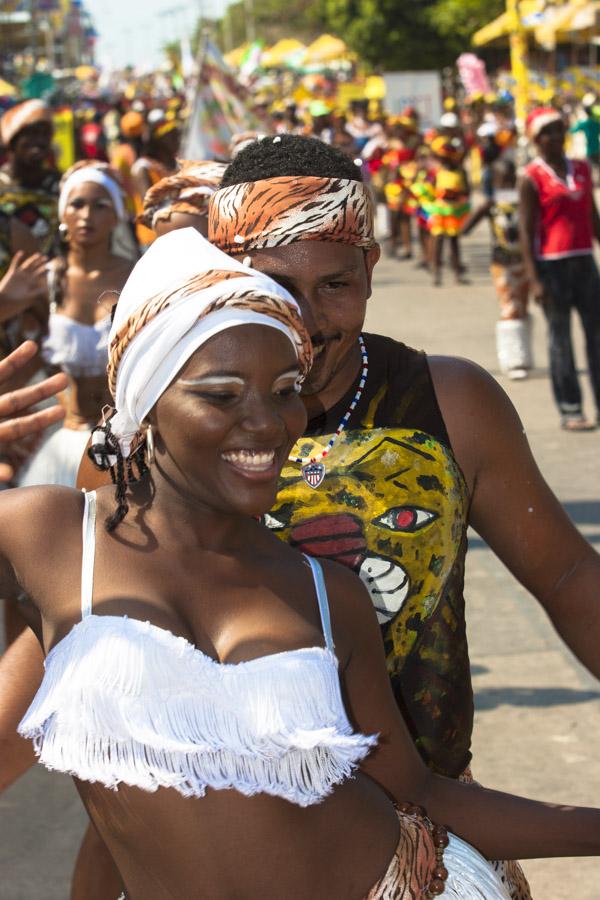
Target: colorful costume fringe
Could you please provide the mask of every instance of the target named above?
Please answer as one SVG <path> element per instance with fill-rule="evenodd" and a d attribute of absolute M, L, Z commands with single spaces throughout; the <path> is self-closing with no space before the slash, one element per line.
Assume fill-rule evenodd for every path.
<path fill-rule="evenodd" d="M 470 210 L 470 205 L 465 176 L 462 170 L 453 170 L 441 166 L 435 174 L 430 197 L 424 196 L 421 203 L 427 220 L 427 228 L 433 236 L 449 236 L 454 237 L 460 234 Z"/>

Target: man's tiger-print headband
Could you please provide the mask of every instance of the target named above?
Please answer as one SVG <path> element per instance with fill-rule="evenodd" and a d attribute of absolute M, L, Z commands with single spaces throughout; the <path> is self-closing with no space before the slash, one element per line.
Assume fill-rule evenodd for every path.
<path fill-rule="evenodd" d="M 362 182 L 336 178 L 283 176 L 258 181 L 237 184 L 220 189 L 211 197 L 209 207 L 209 241 L 229 255 L 245 254 L 252 251 L 285 245 L 304 240 L 340 242 L 368 249 L 375 247 L 372 200 L 368 189 Z"/>

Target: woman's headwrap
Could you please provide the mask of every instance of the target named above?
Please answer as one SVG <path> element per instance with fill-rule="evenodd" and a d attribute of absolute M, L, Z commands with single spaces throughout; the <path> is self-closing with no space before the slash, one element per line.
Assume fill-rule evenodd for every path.
<path fill-rule="evenodd" d="M 144 117 L 138 112 L 132 110 L 124 114 L 120 120 L 120 128 L 121 132 L 125 138 L 131 138 L 140 137 L 144 134 L 145 122 Z"/>
<path fill-rule="evenodd" d="M 192 354 L 211 337 L 228 328 L 246 324 L 267 325 L 284 333 L 295 347 L 302 376 L 307 373 L 312 362 L 312 344 L 301 319 L 298 305 L 287 291 L 267 276 L 242 265 L 213 246 L 193 228 L 177 230 L 158 238 L 135 266 L 119 297 L 110 334 L 108 376 L 116 412 L 110 421 L 111 431 L 118 440 L 124 457 L 128 457 L 142 428 L 142 422 Z"/>
<path fill-rule="evenodd" d="M 143 204 L 143 212 L 137 217 L 137 221 L 149 228 L 154 229 L 159 221 L 170 219 L 172 214 L 179 212 L 194 214 L 207 214 L 209 200 L 220 184 L 226 165 L 215 161 L 194 161 L 182 160 L 178 171 L 160 180 L 145 193 Z"/>
<path fill-rule="evenodd" d="M 70 194 L 77 187 L 85 183 L 94 183 L 103 187 L 110 196 L 117 218 L 121 221 L 127 219 L 123 192 L 119 182 L 119 176 L 108 164 L 97 160 L 84 160 L 76 163 L 68 169 L 61 180 L 58 207 L 59 220 L 63 221 Z"/>
<path fill-rule="evenodd" d="M 45 122 L 52 126 L 52 111 L 41 99 L 31 99 L 16 105 L 5 112 L 0 120 L 0 136 L 4 145 L 8 146 L 15 136 L 25 127 L 40 122 Z"/>
<path fill-rule="evenodd" d="M 369 249 L 375 246 L 372 199 L 365 183 L 348 179 L 307 176 L 282 176 L 257 181 L 237 184 L 222 188 L 211 197 L 209 208 L 209 240 L 226 253 L 236 255 L 306 240 L 339 242 Z"/>

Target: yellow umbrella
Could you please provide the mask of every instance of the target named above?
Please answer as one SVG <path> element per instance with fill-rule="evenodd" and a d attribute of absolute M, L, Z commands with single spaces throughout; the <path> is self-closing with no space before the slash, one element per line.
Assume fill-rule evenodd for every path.
<path fill-rule="evenodd" d="M 307 49 L 303 61 L 306 64 L 314 64 L 333 61 L 340 59 L 348 55 L 349 51 L 347 45 L 340 39 L 328 34 L 324 34 L 315 40 Z"/>
<path fill-rule="evenodd" d="M 261 58 L 261 67 L 268 68 L 278 67 L 284 65 L 289 57 L 299 54 L 307 48 L 303 43 L 295 39 L 282 39 L 269 49 L 264 52 Z"/>
<path fill-rule="evenodd" d="M 513 16 L 511 12 L 507 11 L 477 31 L 471 39 L 474 46 L 482 46 L 501 38 L 508 37 L 513 31 Z M 537 23 L 535 17 L 545 15 L 547 8 L 546 0 L 522 0 L 519 4 L 519 14 L 523 28 L 527 31 L 533 31 Z"/>
<path fill-rule="evenodd" d="M 556 9 L 540 26 L 535 29 L 535 39 L 544 49 L 553 50 L 560 39 L 572 39 L 573 33 L 594 32 L 598 31 L 598 14 L 600 10 L 600 2 L 591 2 L 591 0 L 572 0 Z"/>
<path fill-rule="evenodd" d="M 233 68 L 238 68 L 242 65 L 243 58 L 248 49 L 250 44 L 247 42 L 225 54 L 223 58 L 228 65 Z"/>
<path fill-rule="evenodd" d="M 0 77 L 0 96 L 6 97 L 7 96 L 16 96 L 17 92 L 16 88 Z"/>

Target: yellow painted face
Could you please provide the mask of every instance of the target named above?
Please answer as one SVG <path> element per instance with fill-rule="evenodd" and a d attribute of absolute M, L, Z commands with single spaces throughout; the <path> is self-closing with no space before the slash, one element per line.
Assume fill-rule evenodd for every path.
<path fill-rule="evenodd" d="M 441 443 L 423 432 L 395 427 L 344 432 L 324 461 L 326 473 L 321 485 L 313 489 L 303 480 L 300 464 L 289 464 L 283 471 L 276 505 L 265 521 L 284 541 L 310 555 L 337 560 L 354 569 L 365 583 L 386 636 L 392 639 L 396 669 L 412 649 L 425 621 L 436 611 L 466 527 L 467 495 L 465 482 L 449 451 Z M 327 443 L 328 435 L 318 439 L 302 438 L 292 453 L 305 458 L 315 454 Z"/>

